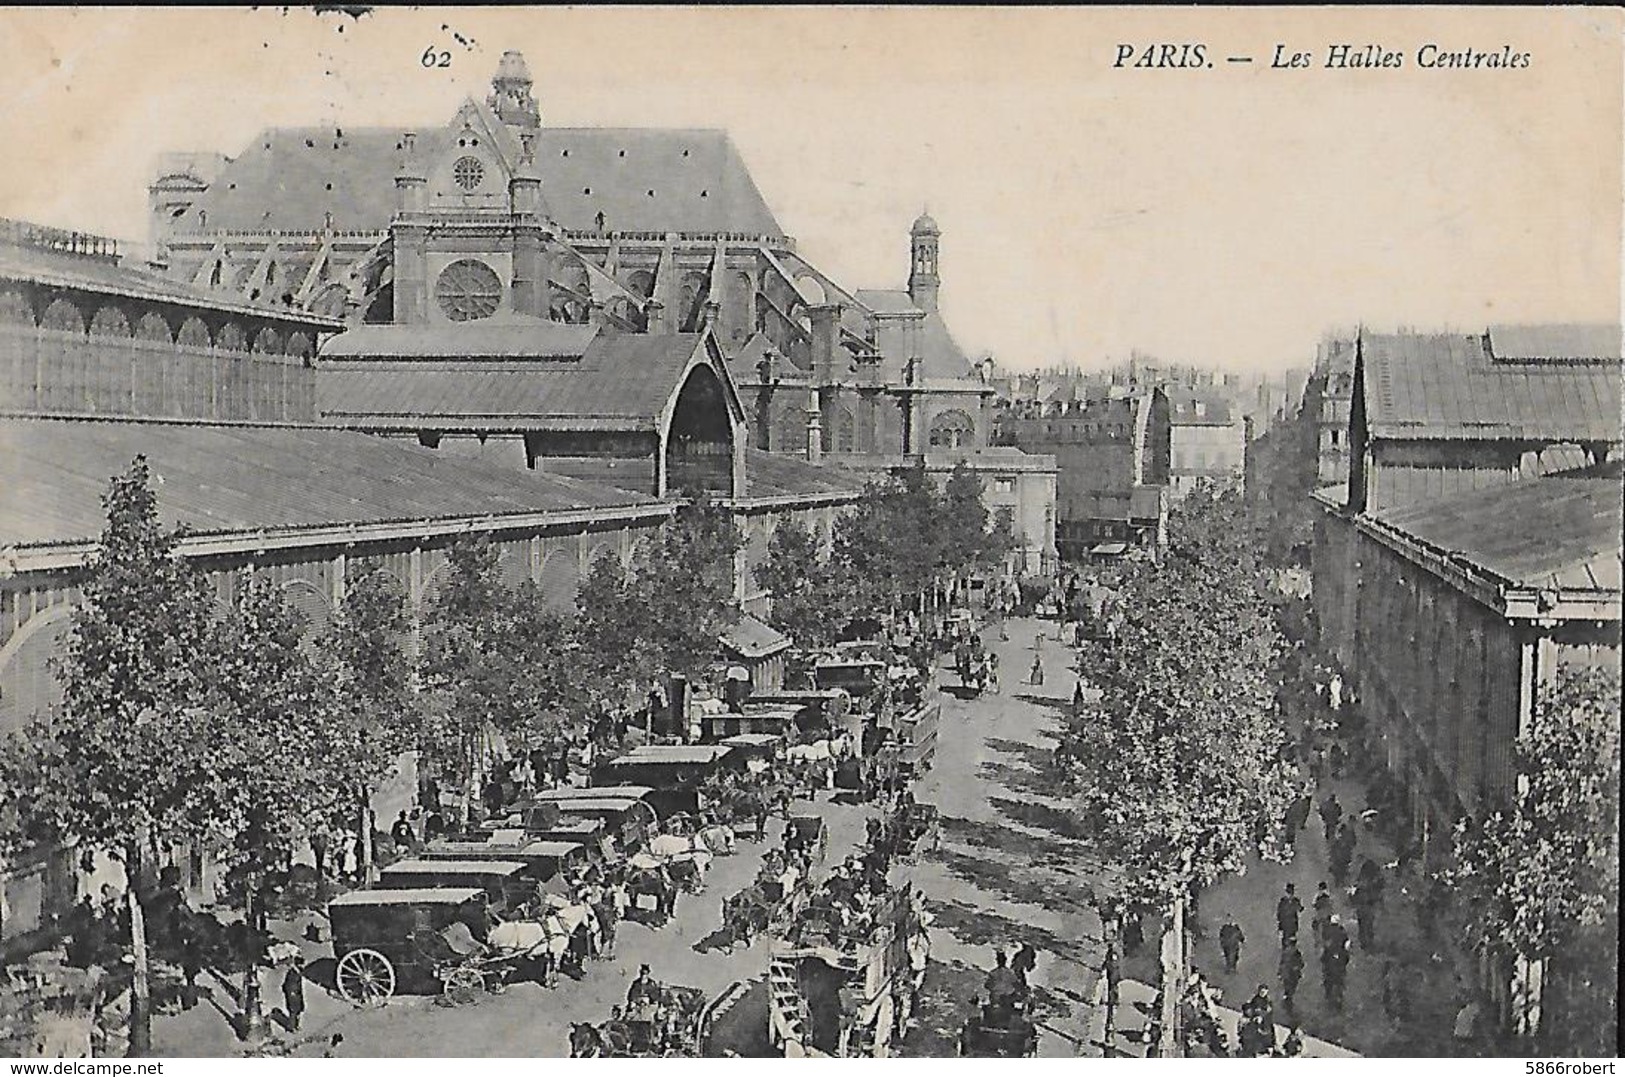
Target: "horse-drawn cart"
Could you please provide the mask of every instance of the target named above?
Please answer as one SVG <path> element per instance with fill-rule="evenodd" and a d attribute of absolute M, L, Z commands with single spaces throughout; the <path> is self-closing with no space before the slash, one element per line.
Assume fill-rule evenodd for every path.
<path fill-rule="evenodd" d="M 446 931 L 459 924 L 474 943 L 484 943 L 488 916 L 484 890 L 467 888 L 359 890 L 336 897 L 328 906 L 336 962 L 335 985 L 340 995 L 355 1004 L 382 1002 L 398 992 L 435 993 L 443 989 L 443 970 L 465 956 L 456 952 L 464 931 Z"/>

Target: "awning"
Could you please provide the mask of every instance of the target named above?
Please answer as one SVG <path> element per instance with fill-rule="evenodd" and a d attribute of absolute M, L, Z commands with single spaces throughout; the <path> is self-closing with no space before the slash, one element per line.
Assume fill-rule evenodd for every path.
<path fill-rule="evenodd" d="M 1100 543 L 1089 550 L 1090 555 L 1113 556 L 1121 555 L 1127 551 L 1127 544 L 1119 542 Z"/>
<path fill-rule="evenodd" d="M 789 648 L 792 643 L 788 637 L 756 618 L 746 614 L 736 623 L 723 632 L 720 638 L 724 646 L 737 655 L 749 660 L 756 660 L 768 657 Z"/>

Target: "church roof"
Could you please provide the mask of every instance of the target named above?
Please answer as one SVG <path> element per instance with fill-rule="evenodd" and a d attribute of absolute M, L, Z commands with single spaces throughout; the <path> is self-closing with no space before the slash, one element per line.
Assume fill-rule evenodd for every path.
<path fill-rule="evenodd" d="M 695 353 L 705 346 L 703 334 L 637 334 L 510 319 L 487 326 L 467 323 L 439 326 L 360 326 L 331 340 L 318 364 L 317 411 L 328 421 L 383 428 L 423 426 L 427 417 L 440 426 L 544 423 L 556 429 L 653 430 Z"/>
<path fill-rule="evenodd" d="M 1360 345 L 1366 422 L 1372 436 L 1389 438 L 1621 441 L 1621 366 L 1617 326 L 1582 335 L 1569 329 L 1543 334 L 1535 327 L 1524 327 L 1508 337 L 1506 330 L 1496 330 L 1503 347 L 1544 355 L 1507 355 L 1495 349 L 1493 334 L 1363 335 Z M 1573 355 L 1575 345 L 1600 355 Z"/>
<path fill-rule="evenodd" d="M 558 511 L 657 504 L 653 499 L 634 492 L 440 453 L 407 442 L 339 429 L 238 427 L 132 422 L 91 422 L 45 419 L 0 419 L 0 547 L 80 542 L 97 538 L 105 522 L 100 503 L 112 476 L 125 472 L 137 455 L 146 455 L 155 477 L 161 520 L 204 535 Z"/>
<path fill-rule="evenodd" d="M 610 231 L 782 233 L 729 135 L 722 130 L 579 128 L 542 128 L 537 136 L 536 165 L 542 179 L 543 199 L 555 220 L 569 230 L 592 230 L 599 211 Z M 383 233 L 388 228 L 396 205 L 394 178 L 401 162 L 403 134 L 416 130 L 419 160 L 433 160 L 448 150 L 450 128 L 273 128 L 265 131 L 224 167 L 209 188 L 174 224 L 178 234 L 218 231 L 322 231 L 330 213 L 333 229 Z"/>

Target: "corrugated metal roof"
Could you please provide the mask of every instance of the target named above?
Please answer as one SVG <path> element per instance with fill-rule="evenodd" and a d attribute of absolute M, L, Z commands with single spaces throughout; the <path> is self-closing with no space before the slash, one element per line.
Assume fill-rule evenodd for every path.
<path fill-rule="evenodd" d="M 578 427 L 593 420 L 617 419 L 603 428 L 649 430 L 680 386 L 681 374 L 703 342 L 704 334 L 632 334 L 603 329 L 589 339 L 576 360 L 551 360 L 526 349 L 573 347 L 574 335 L 539 339 L 529 323 L 513 323 L 475 330 L 479 348 L 506 356 L 531 356 L 523 360 L 493 361 L 463 350 L 460 341 L 467 325 L 438 328 L 388 327 L 384 334 L 369 326 L 351 332 L 362 337 L 346 344 L 343 359 L 335 352 L 318 367 L 317 410 L 325 418 L 360 426 L 400 426 L 403 419 L 507 419 L 527 425 L 537 420 L 570 420 Z M 425 339 L 410 342 L 414 330 Z"/>
<path fill-rule="evenodd" d="M 722 130 L 542 128 L 536 141 L 536 168 L 542 179 L 543 199 L 553 218 L 570 230 L 592 230 L 599 211 L 611 231 L 779 233 L 780 228 L 728 134 Z M 403 134 L 416 130 L 419 160 L 436 163 L 452 152 L 453 129 L 434 125 L 429 129 L 396 126 L 371 128 L 278 128 L 265 131 L 224 167 L 206 192 L 173 225 L 178 232 L 247 231 L 322 231 L 329 223 L 335 229 L 386 232 L 397 204 L 394 178 L 400 166 Z"/>
<path fill-rule="evenodd" d="M 545 512 L 657 504 L 651 497 L 543 473 L 519 470 L 447 455 L 407 442 L 336 429 L 231 427 L 14 418 L 0 420 L 0 546 L 50 544 L 96 539 L 105 523 L 100 501 L 112 476 L 123 473 L 138 454 L 147 456 L 157 483 L 160 515 L 168 526 L 182 525 L 199 534 Z"/>
<path fill-rule="evenodd" d="M 540 803 L 555 803 L 586 799 L 612 799 L 635 800 L 645 797 L 654 791 L 652 787 L 634 786 L 593 787 L 588 788 L 564 787 L 537 791 L 528 797 L 529 801 Z"/>
<path fill-rule="evenodd" d="M 1487 336 L 1456 334 L 1367 335 L 1361 339 L 1367 423 L 1372 436 L 1391 438 L 1445 438 L 1621 441 L 1621 363 L 1616 359 L 1518 362 L 1492 358 Z"/>
<path fill-rule="evenodd" d="M 1622 511 L 1621 465 L 1617 462 L 1582 471 L 1541 477 L 1373 513 L 1374 518 L 1519 586 L 1538 588 L 1619 590 L 1622 585 Z"/>

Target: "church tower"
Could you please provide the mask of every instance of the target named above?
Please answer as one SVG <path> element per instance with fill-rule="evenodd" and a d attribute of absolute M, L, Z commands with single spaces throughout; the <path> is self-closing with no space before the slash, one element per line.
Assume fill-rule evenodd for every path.
<path fill-rule="evenodd" d="M 940 284 L 938 261 L 940 231 L 935 220 L 925 213 L 915 220 L 911 228 L 911 267 L 908 282 L 908 292 L 915 306 L 926 312 L 935 312 L 938 307 L 938 295 Z"/>
<path fill-rule="evenodd" d="M 492 82 L 493 93 L 487 99 L 488 105 L 505 125 L 536 131 L 541 125 L 539 107 L 532 94 L 533 81 L 522 54 L 517 49 L 504 52 Z"/>

